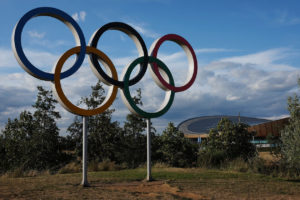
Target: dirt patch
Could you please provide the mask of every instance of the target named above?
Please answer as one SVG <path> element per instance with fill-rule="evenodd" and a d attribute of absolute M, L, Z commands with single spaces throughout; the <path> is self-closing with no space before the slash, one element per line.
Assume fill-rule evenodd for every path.
<path fill-rule="evenodd" d="M 118 183 L 103 185 L 100 187 L 106 187 L 110 189 L 124 192 L 129 193 L 138 193 L 140 198 L 148 197 L 152 197 L 156 198 L 163 197 L 164 199 L 167 197 L 181 198 L 190 199 L 207 199 L 202 196 L 201 195 L 190 192 L 186 192 L 179 189 L 178 187 L 169 185 L 166 181 L 141 182 L 135 181 L 137 182 L 123 183 Z"/>
<path fill-rule="evenodd" d="M 0 182 L 0 199 L 191 199 L 195 200 L 202 199 L 207 199 L 200 195 L 192 192 L 182 190 L 176 186 L 172 186 L 166 181 L 154 181 L 150 182 L 140 181 L 110 182 L 95 180 L 90 182 L 91 187 L 85 187 L 85 188 L 78 184 L 79 179 L 69 180 L 66 182 L 59 182 L 51 177 L 49 180 L 41 179 L 28 179 L 24 178 L 20 179 L 8 179 L 14 181 L 9 183 Z"/>

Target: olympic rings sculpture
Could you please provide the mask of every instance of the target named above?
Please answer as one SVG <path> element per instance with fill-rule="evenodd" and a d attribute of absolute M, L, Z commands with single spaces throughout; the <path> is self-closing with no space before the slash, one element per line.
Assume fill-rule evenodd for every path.
<path fill-rule="evenodd" d="M 58 9 L 49 7 L 40 7 L 27 12 L 17 23 L 13 31 L 12 38 L 12 47 L 15 57 L 22 68 L 31 75 L 41 80 L 50 81 L 53 83 L 53 90 L 60 104 L 69 111 L 75 114 L 83 116 L 89 116 L 99 114 L 105 111 L 112 104 L 116 97 L 118 88 L 120 88 L 123 101 L 131 112 L 145 118 L 153 118 L 161 116 L 168 111 L 172 104 L 176 92 L 181 92 L 188 89 L 192 85 L 196 78 L 197 72 L 197 59 L 193 49 L 189 43 L 179 35 L 173 34 L 168 34 L 156 40 L 151 46 L 149 51 L 149 55 L 144 41 L 137 31 L 127 24 L 120 22 L 113 22 L 106 24 L 97 30 L 92 36 L 87 47 L 83 33 L 76 21 L 68 14 Z M 44 72 L 33 65 L 27 58 L 23 50 L 21 40 L 22 32 L 25 25 L 32 17 L 47 16 L 55 18 L 66 24 L 73 34 L 77 46 L 67 51 L 62 55 L 54 66 L 53 73 Z M 61 85 L 60 80 L 70 76 L 78 70 L 84 61 L 85 54 L 89 54 L 89 60 L 91 68 L 96 77 L 109 87 L 108 93 L 103 103 L 98 108 L 90 110 L 83 109 L 73 104 L 68 100 L 63 91 Z M 120 81 L 115 67 L 109 57 L 101 51 L 97 49 L 98 42 L 103 33 L 108 30 L 115 30 L 120 31 L 128 35 L 134 42 L 138 50 L 140 57 L 131 62 L 124 68 L 123 75 Z M 161 88 L 166 91 L 165 99 L 160 109 L 155 112 L 145 112 L 136 105 L 130 94 L 129 86 L 133 85 L 140 81 L 146 72 L 149 65 L 151 74 L 156 84 Z M 157 58 L 157 54 L 160 47 L 164 41 L 172 41 L 180 45 L 187 55 L 189 64 L 188 77 L 185 84 L 176 88 L 171 72 L 163 62 Z M 68 58 L 76 53 L 77 57 L 75 63 L 67 70 L 62 72 L 63 65 Z M 130 75 L 134 69 L 140 63 L 140 69 L 136 76 L 130 79 Z M 102 68 L 103 65 L 109 73 L 109 76 Z"/>

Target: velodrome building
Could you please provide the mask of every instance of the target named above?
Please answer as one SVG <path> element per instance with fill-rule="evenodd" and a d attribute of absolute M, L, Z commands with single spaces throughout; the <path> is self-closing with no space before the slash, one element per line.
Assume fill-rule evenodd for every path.
<path fill-rule="evenodd" d="M 233 116 L 219 115 L 217 116 L 205 116 L 188 119 L 182 122 L 178 126 L 179 130 L 184 133 L 185 137 L 195 142 L 200 143 L 208 137 L 209 132 L 211 128 L 215 128 L 220 120 L 223 118 L 227 118 L 235 123 L 241 122 L 249 125 L 248 132 L 254 132 L 253 142 L 257 144 L 263 144 L 267 143 L 266 138 L 269 135 L 280 136 L 280 132 L 288 122 L 289 118 L 285 118 L 277 120 L 272 121 L 270 120 L 250 117 L 240 116 Z"/>

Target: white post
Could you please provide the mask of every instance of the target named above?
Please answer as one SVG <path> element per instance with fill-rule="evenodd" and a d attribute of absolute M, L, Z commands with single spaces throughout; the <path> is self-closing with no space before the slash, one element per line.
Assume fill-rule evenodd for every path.
<path fill-rule="evenodd" d="M 81 185 L 84 187 L 88 187 L 89 185 L 87 178 L 87 144 L 88 146 L 87 137 L 87 120 L 85 116 L 83 116 L 83 136 L 82 138 L 83 142 L 82 163 L 82 180 Z"/>
<path fill-rule="evenodd" d="M 147 181 L 152 181 L 151 170 L 151 131 L 150 133 L 151 129 L 150 127 L 151 121 L 150 123 L 150 118 L 148 118 L 146 119 L 147 125 Z"/>

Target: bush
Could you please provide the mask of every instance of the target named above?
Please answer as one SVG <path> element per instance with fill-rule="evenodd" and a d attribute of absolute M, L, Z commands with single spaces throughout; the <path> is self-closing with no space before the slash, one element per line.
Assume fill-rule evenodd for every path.
<path fill-rule="evenodd" d="M 215 167 L 219 167 L 227 162 L 240 158 L 246 161 L 251 158 L 255 157 L 256 153 L 256 148 L 251 142 L 252 134 L 247 131 L 247 125 L 240 123 L 235 124 L 226 118 L 222 118 L 215 129 L 210 129 L 209 136 L 206 142 L 202 144 L 200 150 L 198 154 L 198 166 Z"/>
<path fill-rule="evenodd" d="M 78 173 L 82 171 L 82 165 L 78 162 L 73 162 L 69 163 L 63 167 L 58 171 L 59 174 L 72 173 Z"/>
<path fill-rule="evenodd" d="M 174 125 L 174 124 L 170 122 L 167 127 L 163 132 L 163 133 L 160 137 L 160 146 L 156 153 L 156 155 L 160 155 L 159 161 L 158 159 L 157 162 L 162 162 L 174 167 L 190 167 L 195 165 L 197 160 L 197 154 L 198 146 L 195 144 L 193 144 L 185 138 L 183 133 L 178 130 Z"/>
<path fill-rule="evenodd" d="M 119 170 L 124 168 L 119 165 L 118 165 L 113 161 L 109 161 L 111 160 L 107 159 L 101 162 L 100 163 L 94 160 L 90 162 L 89 161 L 89 165 L 88 167 L 89 171 L 114 171 Z"/>
<path fill-rule="evenodd" d="M 288 98 L 288 110 L 290 114 L 289 124 L 285 126 L 281 133 L 279 154 L 282 159 L 281 160 L 279 166 L 280 164 L 280 170 L 284 170 L 287 176 L 291 177 L 298 176 L 300 175 L 300 147 L 299 149 L 300 143 L 300 105 L 299 98 L 297 94 L 294 94 L 294 96 Z M 300 79 L 298 79 L 298 84 L 300 87 Z"/>
<path fill-rule="evenodd" d="M 153 168 L 170 168 L 170 165 L 169 165 L 165 163 L 159 162 L 157 162 L 153 164 Z"/>
<path fill-rule="evenodd" d="M 237 158 L 233 160 L 228 162 L 225 167 L 226 167 L 226 169 L 234 171 L 243 172 L 248 172 L 250 168 L 249 163 L 250 162 L 246 161 L 242 158 Z"/>
<path fill-rule="evenodd" d="M 200 151 L 198 155 L 197 165 L 200 167 L 213 168 L 220 168 L 222 164 L 226 161 L 226 154 L 224 151 L 220 150 L 209 150 L 205 151 Z"/>

